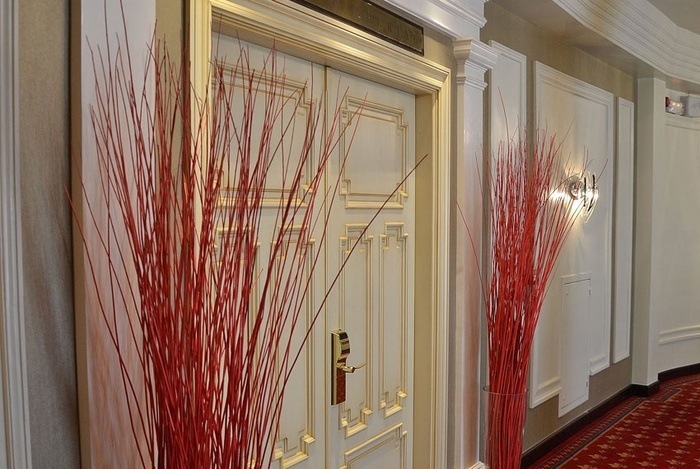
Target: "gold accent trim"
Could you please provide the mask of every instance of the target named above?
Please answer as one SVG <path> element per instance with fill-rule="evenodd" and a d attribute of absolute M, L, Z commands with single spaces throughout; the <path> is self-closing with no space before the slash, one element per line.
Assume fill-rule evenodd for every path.
<path fill-rule="evenodd" d="M 348 450 L 344 454 L 344 465 L 339 469 L 351 469 L 364 457 L 390 444 L 399 444 L 399 465 L 394 469 L 402 469 L 406 468 L 407 452 L 406 438 L 409 433 L 403 429 L 403 423 L 399 423 Z"/>
<path fill-rule="evenodd" d="M 404 209 L 404 199 L 408 197 L 408 181 L 403 181 L 408 170 L 407 165 L 409 158 L 408 152 L 410 145 L 408 141 L 409 133 L 408 124 L 403 120 L 404 110 L 373 102 L 369 102 L 357 97 L 349 96 L 345 99 L 343 111 L 343 123 L 346 124 L 347 116 L 351 116 L 360 111 L 362 119 L 375 119 L 394 124 L 397 136 L 400 140 L 400 148 L 401 154 L 397 156 L 401 161 L 400 173 L 396 177 L 393 185 L 389 182 L 384 193 L 376 193 L 352 191 L 352 180 L 348 171 L 348 165 L 340 165 L 343 169 L 342 184 L 338 193 L 345 198 L 345 207 L 349 209 Z M 342 156 L 352 151 L 349 147 L 349 136 L 344 135 L 341 142 Z M 386 200 L 398 185 L 399 189 L 388 201 Z"/>
<path fill-rule="evenodd" d="M 347 302 L 346 285 L 350 282 L 356 283 L 365 279 L 365 302 L 364 306 L 365 314 L 365 354 L 364 359 L 358 357 L 357 360 L 368 364 L 362 371 L 365 381 L 365 387 L 364 405 L 356 409 L 352 408 L 352 403 L 346 401 L 339 405 L 339 429 L 345 428 L 345 437 L 349 438 L 367 428 L 367 417 L 373 413 L 372 405 L 373 373 L 373 355 L 371 330 L 373 312 L 372 305 L 372 292 L 371 288 L 373 245 L 374 236 L 365 231 L 353 256 L 354 262 L 363 259 L 364 277 L 356 273 L 352 276 L 350 262 L 341 274 L 338 310 L 340 329 L 347 330 L 346 319 L 347 315 L 346 308 Z M 363 223 L 347 223 L 345 227 L 345 236 L 341 237 L 339 245 L 340 263 L 344 261 L 355 241 L 367 225 Z M 357 415 L 352 414 L 355 409 Z M 358 313 L 357 318 L 362 316 Z"/>
<path fill-rule="evenodd" d="M 408 284 L 407 272 L 408 252 L 410 248 L 408 244 L 408 234 L 404 232 L 404 222 L 385 223 L 384 233 L 379 236 L 380 242 L 379 271 L 380 282 L 379 301 L 379 334 L 379 390 L 380 396 L 379 407 L 384 409 L 384 417 L 387 418 L 401 411 L 404 405 L 404 400 L 408 395 L 407 382 L 406 378 L 407 368 L 406 358 L 410 352 L 408 348 L 409 335 L 408 326 L 408 306 L 410 302 L 408 296 L 411 289 Z M 385 338 L 389 334 L 399 334 L 400 338 L 398 356 L 393 363 L 398 364 L 400 376 L 399 380 L 398 387 L 390 388 L 385 383 L 387 365 L 386 358 L 387 350 Z M 387 321 L 387 314 L 385 300 L 387 293 L 385 287 L 385 282 L 387 275 L 400 275 L 399 286 L 399 311 L 394 312 L 392 316 L 393 321 Z M 399 265 L 394 265 L 392 269 L 387 268 L 386 254 L 391 248 L 392 244 L 401 249 Z M 386 326 L 387 322 L 398 325 L 398 330 L 388 331 Z M 396 240 L 391 244 L 391 239 Z"/>

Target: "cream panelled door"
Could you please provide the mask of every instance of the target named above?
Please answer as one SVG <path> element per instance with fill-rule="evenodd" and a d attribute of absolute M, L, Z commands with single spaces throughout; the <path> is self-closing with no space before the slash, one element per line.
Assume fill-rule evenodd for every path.
<path fill-rule="evenodd" d="M 347 331 L 351 346 L 348 364 L 365 366 L 346 376 L 346 402 L 327 407 L 328 423 L 329 468 L 371 468 L 396 469 L 412 467 L 413 369 L 413 321 L 415 202 L 413 179 L 401 182 L 414 165 L 414 129 L 415 99 L 412 95 L 333 70 L 327 69 L 328 104 L 333 105 L 339 98 L 335 94 L 348 92 L 340 104 L 347 116 L 365 103 L 352 144 L 346 139 L 331 167 L 329 180 L 333 180 L 340 170 L 341 186 L 330 217 L 326 264 L 330 275 L 337 271 L 354 242 L 359 239 L 359 244 L 352 254 L 328 303 L 326 321 L 329 328 Z M 360 233 L 388 198 L 387 204 L 365 233 Z M 340 163 L 343 151 L 349 152 L 344 168 Z"/>
<path fill-rule="evenodd" d="M 300 340 L 354 242 L 387 198 L 389 202 L 361 239 L 331 294 L 297 364 L 286 391 L 279 434 L 274 446 L 277 467 L 308 469 L 341 468 L 372 468 L 395 469 L 412 467 L 413 369 L 413 279 L 415 218 L 413 181 L 400 182 L 414 164 L 414 96 L 293 57 L 277 53 L 278 72 L 285 75 L 285 92 L 302 100 L 297 112 L 294 136 L 290 141 L 292 157 L 303 140 L 303 124 L 312 103 L 322 95 L 324 84 L 327 89 L 326 103 L 331 117 L 337 106 L 342 108 L 342 119 L 347 119 L 364 103 L 354 140 L 347 134 L 330 163 L 326 180 L 330 188 L 340 176 L 340 185 L 330 212 L 326 243 L 312 248 L 321 249 L 320 268 L 316 268 L 303 325 L 295 332 Z M 338 329 L 348 332 L 351 348 L 347 365 L 366 365 L 346 377 L 346 402 L 331 406 L 331 332 Z M 275 166 L 268 185 L 260 232 L 259 257 L 266 260 L 270 249 L 263 240 L 269 239 L 274 229 L 282 177 L 282 166 Z M 240 52 L 240 41 L 216 35 L 212 38 L 219 55 L 233 65 Z M 243 44 L 250 52 L 251 66 L 260 70 L 269 53 L 267 49 L 250 44 Z M 350 152 L 343 168 L 341 163 L 344 151 Z M 314 239 L 322 239 L 319 231 Z"/>

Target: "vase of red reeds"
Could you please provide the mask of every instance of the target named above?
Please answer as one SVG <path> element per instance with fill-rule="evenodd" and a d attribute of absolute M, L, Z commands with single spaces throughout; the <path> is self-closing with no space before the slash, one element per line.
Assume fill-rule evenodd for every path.
<path fill-rule="evenodd" d="M 579 168 L 570 168 L 561 154 L 561 143 L 554 137 L 548 137 L 545 131 L 538 131 L 531 146 L 524 139 L 502 142 L 493 156 L 487 160 L 489 216 L 490 240 L 489 262 L 481 275 L 486 314 L 488 373 L 488 383 L 483 392 L 483 416 L 485 457 L 487 467 L 506 469 L 520 467 L 526 404 L 526 384 L 533 338 L 549 279 L 563 246 L 580 211 L 580 206 L 566 194 L 567 180 L 572 174 L 583 174 L 587 161 Z"/>
<path fill-rule="evenodd" d="M 484 433 L 484 463 L 487 468 L 497 468 L 502 469 L 519 468 L 523 441 L 523 430 L 526 411 L 526 392 L 514 393 L 500 393 L 490 391 L 489 386 L 485 386 L 482 390 Z"/>

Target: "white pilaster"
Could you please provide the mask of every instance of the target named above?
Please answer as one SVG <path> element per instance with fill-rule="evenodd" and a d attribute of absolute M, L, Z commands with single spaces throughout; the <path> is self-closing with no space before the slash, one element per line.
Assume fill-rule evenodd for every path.
<path fill-rule="evenodd" d="M 498 55 L 491 47 L 474 39 L 459 39 L 454 42 L 454 53 L 457 60 L 457 121 L 455 126 L 457 134 L 456 177 L 456 200 L 464 218 L 457 213 L 455 227 L 455 267 L 456 283 L 453 364 L 451 383 L 454 387 L 454 426 L 453 431 L 454 467 L 469 467 L 478 461 L 478 430 L 479 412 L 480 322 L 482 306 L 481 284 L 479 271 L 482 249 L 483 207 L 482 181 L 483 177 L 484 93 L 486 86 L 485 73 L 495 65 Z"/>
<path fill-rule="evenodd" d="M 3 404 L 0 408 L 0 418 L 3 422 L 0 433 L 3 443 L 0 447 L 0 466 L 19 468 L 32 468 L 29 426 L 24 325 L 20 186 L 19 176 L 18 99 L 18 14 L 19 0 L 5 0 L 0 5 L 0 316 L 2 335 L 0 341 L 2 348 L 0 368 L 2 372 L 2 391 Z"/>
<path fill-rule="evenodd" d="M 635 187 L 640 188 L 636 192 L 635 210 L 634 273 L 633 313 L 633 349 L 632 384 L 650 385 L 658 381 L 659 317 L 660 311 L 654 311 L 654 285 L 658 285 L 658 279 L 654 279 L 653 259 L 654 253 L 654 232 L 659 228 L 654 225 L 653 214 L 663 213 L 663 208 L 654 208 L 654 173 L 655 159 L 664 158 L 665 135 L 664 131 L 666 83 L 656 78 L 638 79 L 636 107 L 637 111 L 637 151 Z"/>

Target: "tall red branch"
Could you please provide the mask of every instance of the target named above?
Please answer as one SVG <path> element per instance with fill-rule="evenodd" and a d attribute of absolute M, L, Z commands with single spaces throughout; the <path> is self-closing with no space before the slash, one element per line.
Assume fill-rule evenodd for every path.
<path fill-rule="evenodd" d="M 526 407 L 525 397 L 533 338 L 551 275 L 580 210 L 580 205 L 566 193 L 566 178 L 573 174 L 584 174 L 586 163 L 580 168 L 567 167 L 568 162 L 561 153 L 561 142 L 544 131 L 537 131 L 532 147 L 521 141 L 509 140 L 501 143 L 493 156 L 487 162 L 490 239 L 489 262 L 485 270 L 480 272 L 485 304 L 487 332 L 488 388 L 486 444 L 488 448 L 486 459 L 487 466 L 501 469 L 520 468 L 522 437 Z"/>

